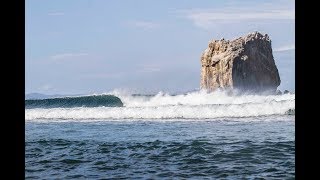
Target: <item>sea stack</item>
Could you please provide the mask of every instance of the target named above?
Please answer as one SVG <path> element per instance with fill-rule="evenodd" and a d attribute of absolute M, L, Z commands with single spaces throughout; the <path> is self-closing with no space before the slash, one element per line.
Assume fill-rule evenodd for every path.
<path fill-rule="evenodd" d="M 267 34 L 263 35 L 258 32 L 254 32 L 247 35 L 230 41 L 223 39 L 210 41 L 207 49 L 202 53 L 201 60 L 201 76 L 200 89 L 205 89 L 211 91 L 218 89 L 236 89 L 255 92 L 270 91 L 275 92 L 281 81 L 279 75 L 279 73 L 274 60 L 272 51 L 271 40 Z"/>

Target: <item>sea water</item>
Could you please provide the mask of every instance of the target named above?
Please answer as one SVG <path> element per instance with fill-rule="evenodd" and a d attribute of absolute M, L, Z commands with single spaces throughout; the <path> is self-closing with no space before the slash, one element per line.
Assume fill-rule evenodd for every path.
<path fill-rule="evenodd" d="M 26 100 L 25 118 L 26 124 L 26 140 L 25 165 L 26 179 L 101 179 L 105 178 L 126 179 L 179 179 L 183 178 L 198 179 L 208 178 L 237 179 L 241 178 L 252 179 L 259 178 L 274 179 L 295 179 L 295 118 L 294 114 L 295 102 L 295 94 L 273 95 L 229 95 L 223 92 L 208 93 L 203 91 L 174 95 L 165 94 L 161 92 L 155 95 L 134 95 L 115 92 L 97 95 L 92 95 L 77 97 L 68 97 L 45 101 L 37 100 L 33 102 Z M 97 105 L 91 105 L 98 101 Z"/>

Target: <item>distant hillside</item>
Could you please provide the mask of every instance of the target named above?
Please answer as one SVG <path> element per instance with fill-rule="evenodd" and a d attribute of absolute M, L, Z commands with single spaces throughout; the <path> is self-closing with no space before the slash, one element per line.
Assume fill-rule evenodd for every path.
<path fill-rule="evenodd" d="M 47 95 L 39 93 L 30 93 L 25 95 L 25 99 L 41 99 L 52 98 L 65 96 L 66 95 L 61 95 L 57 94 L 53 95 Z"/>

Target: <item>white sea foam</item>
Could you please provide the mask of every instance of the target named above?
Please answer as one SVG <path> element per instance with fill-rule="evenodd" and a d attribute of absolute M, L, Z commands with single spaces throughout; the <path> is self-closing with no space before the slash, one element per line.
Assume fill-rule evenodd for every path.
<path fill-rule="evenodd" d="M 122 92 L 113 91 L 115 92 L 108 93 L 116 96 L 120 98 L 126 107 L 145 107 L 175 105 L 203 105 L 226 104 L 233 104 L 256 103 L 267 103 L 272 101 L 295 100 L 295 94 L 273 95 L 246 95 L 232 96 L 223 91 L 216 91 L 213 93 L 208 93 L 205 91 L 200 91 L 183 94 L 173 96 L 162 92 L 160 92 L 154 96 L 150 97 L 142 96 L 132 96 Z"/>
<path fill-rule="evenodd" d="M 273 95 L 266 96 L 260 95 L 251 95 L 231 96 L 223 92 L 208 93 L 203 91 L 172 96 L 161 92 L 154 96 L 133 96 L 128 94 L 117 92 L 106 93 L 108 94 L 112 94 L 119 97 L 124 102 L 124 107 L 97 107 L 89 108 L 85 107 L 71 108 L 57 108 L 43 109 L 45 108 L 29 109 L 25 109 L 25 119 L 28 121 L 50 119 L 80 120 L 93 119 L 207 119 L 229 117 L 247 117 L 258 116 L 281 115 L 285 114 L 290 109 L 295 109 L 295 94 Z"/>

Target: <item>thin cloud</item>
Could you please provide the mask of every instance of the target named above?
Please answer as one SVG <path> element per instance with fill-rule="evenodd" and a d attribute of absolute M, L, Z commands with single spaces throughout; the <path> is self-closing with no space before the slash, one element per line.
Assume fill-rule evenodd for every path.
<path fill-rule="evenodd" d="M 152 29 L 159 28 L 160 26 L 160 24 L 154 22 L 146 21 L 130 21 L 126 23 L 129 24 L 127 25 L 134 27 L 145 29 Z"/>
<path fill-rule="evenodd" d="M 65 14 L 62 12 L 51 12 L 47 14 L 50 16 L 62 16 Z"/>
<path fill-rule="evenodd" d="M 250 21 L 273 20 L 295 20 L 295 15 L 294 8 L 268 7 L 253 7 L 249 8 L 237 7 L 239 8 L 232 7 L 221 9 L 193 9 L 177 10 L 173 12 L 177 14 L 177 17 L 181 17 L 190 20 L 195 26 L 206 29 L 211 27 L 217 23 L 228 23 L 241 22 Z"/>
<path fill-rule="evenodd" d="M 279 47 L 274 49 L 274 52 L 281 52 L 285 51 L 294 50 L 295 49 L 295 45 L 293 44 L 289 45 L 287 45 Z"/>
<path fill-rule="evenodd" d="M 104 73 L 92 74 L 88 74 L 82 75 L 83 78 L 94 79 L 115 79 L 123 77 L 126 74 L 123 72 L 118 72 L 116 73 Z"/>
<path fill-rule="evenodd" d="M 145 68 L 139 71 L 140 72 L 146 73 L 159 72 L 160 70 L 160 68 L 152 67 L 148 67 L 150 68 Z"/>
<path fill-rule="evenodd" d="M 54 89 L 54 87 L 50 84 L 45 84 L 41 86 L 38 88 L 38 90 L 43 91 L 55 90 Z"/>
<path fill-rule="evenodd" d="M 140 65 L 139 70 L 136 72 L 141 73 L 150 73 L 157 72 L 161 71 L 161 69 L 158 65 L 154 65 L 146 64 L 144 65 Z"/>
<path fill-rule="evenodd" d="M 59 54 L 51 56 L 50 58 L 53 60 L 65 60 L 77 58 L 85 56 L 87 56 L 90 54 L 86 53 L 62 53 L 64 54 Z"/>

